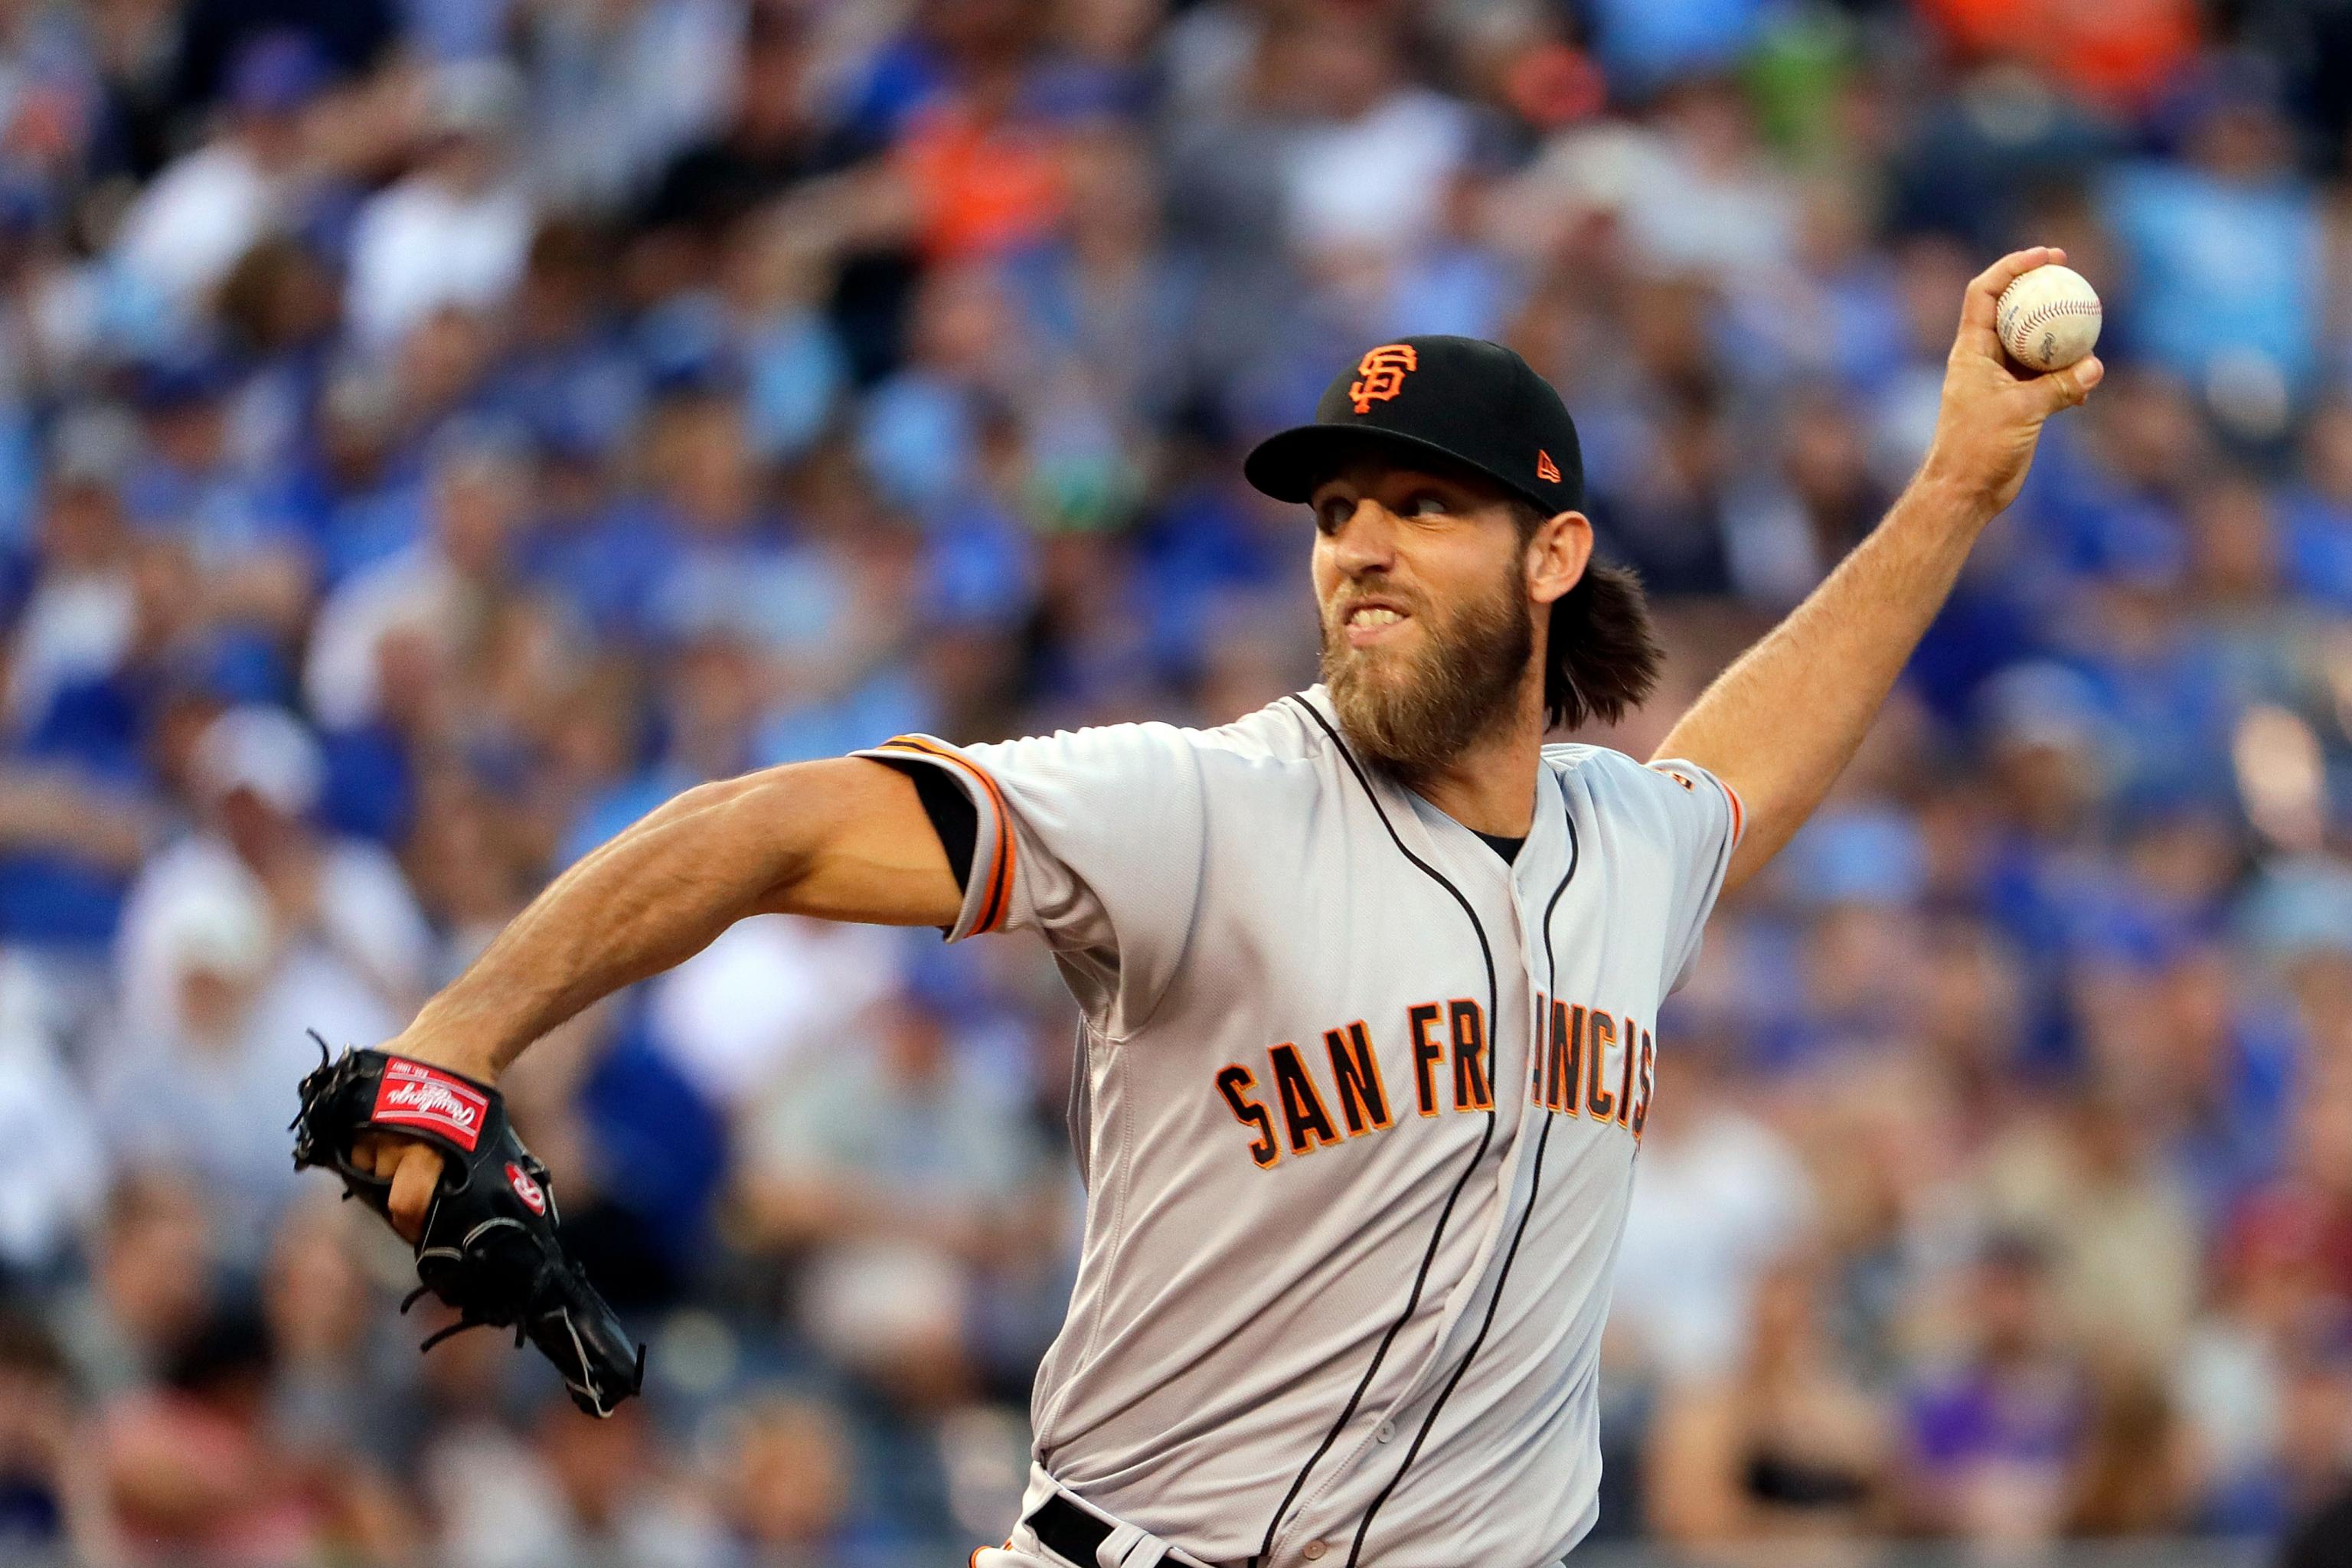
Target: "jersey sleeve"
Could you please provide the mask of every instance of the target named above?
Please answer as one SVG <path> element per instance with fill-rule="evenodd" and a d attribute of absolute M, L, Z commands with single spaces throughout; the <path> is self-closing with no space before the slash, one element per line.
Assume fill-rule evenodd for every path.
<path fill-rule="evenodd" d="M 1709 771 L 1685 760 L 1661 760 L 1648 764 L 1646 772 L 1669 782 L 1664 791 L 1672 868 L 1665 991 L 1669 994 L 1685 984 L 1701 949 L 1705 924 L 1721 892 L 1727 869 L 1744 830 L 1744 808 L 1736 792 Z"/>
<path fill-rule="evenodd" d="M 900 765 L 912 763 L 935 768 L 971 798 L 978 826 L 958 920 L 947 933 L 950 942 L 991 931 L 1033 930 L 1048 944 L 1097 1027 L 1115 1038 L 1139 1027 L 1170 982 L 1190 940 L 1205 863 L 1206 831 L 1199 758 L 1181 730 L 1162 723 L 1101 727 L 996 743 L 956 747 L 927 735 L 904 735 L 856 754 Z"/>

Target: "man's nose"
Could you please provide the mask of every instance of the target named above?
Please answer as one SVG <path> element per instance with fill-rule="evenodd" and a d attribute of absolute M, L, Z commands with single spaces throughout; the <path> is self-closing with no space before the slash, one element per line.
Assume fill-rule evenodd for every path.
<path fill-rule="evenodd" d="M 1384 570 L 1393 563 L 1395 518 L 1376 500 L 1368 498 L 1356 502 L 1330 535 L 1333 562 L 1344 574 L 1354 575 L 1369 571 Z"/>

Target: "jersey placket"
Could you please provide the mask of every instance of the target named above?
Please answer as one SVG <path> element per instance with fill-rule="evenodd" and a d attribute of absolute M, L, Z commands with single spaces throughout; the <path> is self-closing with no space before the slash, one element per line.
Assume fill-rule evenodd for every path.
<path fill-rule="evenodd" d="M 1474 1372 L 1477 1348 L 1450 1349 L 1462 1319 L 1483 1303 L 1490 1315 L 1507 1279 L 1498 1260 L 1508 1251 L 1508 1239 L 1522 1231 L 1534 1199 L 1519 1202 L 1520 1175 L 1528 1159 L 1528 1133 L 1538 1118 L 1520 1103 L 1509 1147 L 1499 1158 L 1493 1219 L 1461 1281 L 1451 1291 L 1431 1344 L 1405 1386 L 1374 1415 L 1377 1422 L 1346 1463 L 1347 1472 L 1383 1458 L 1392 1467 L 1380 1494 L 1381 1500 L 1426 1458 L 1447 1394 Z M 1556 869 L 1561 852 L 1555 838 L 1544 832 L 1540 815 L 1551 803 L 1538 795 L 1538 816 L 1515 864 L 1505 868 L 1525 1016 L 1524 1055 L 1534 1055 L 1538 1008 L 1536 996 L 1537 955 L 1532 952 L 1522 872 L 1538 858 Z M 1467 882 L 1465 861 L 1486 874 L 1495 852 L 1456 824 L 1441 843 L 1416 798 L 1401 798 L 1396 805 L 1419 834 L 1419 850 L 1459 882 Z M 1507 1077 L 1501 1058 L 1499 1017 L 1489 1017 L 1487 1086 L 1499 1116 L 1503 1093 L 1522 1094 L 1525 1062 Z M 1351 1546 L 1360 1521 L 1349 1517 L 1312 1538 L 1334 1546 L 1343 1539 Z M 1512 981 L 1498 967 L 1495 1012 L 1499 1015 Z M 1295 1521 L 1276 1542 L 1276 1560 L 1300 1530 Z M 1425 1403 L 1439 1406 L 1405 1417 Z M 1352 1551 L 1338 1557 L 1342 1565 L 1355 1559 Z M 1475 857 L 1462 847 L 1465 841 L 1475 843 Z"/>

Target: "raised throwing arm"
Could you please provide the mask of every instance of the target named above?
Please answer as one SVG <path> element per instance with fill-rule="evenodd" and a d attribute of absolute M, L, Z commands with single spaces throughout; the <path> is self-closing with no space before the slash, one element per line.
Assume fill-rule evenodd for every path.
<path fill-rule="evenodd" d="M 2061 249 L 2037 247 L 2005 256 L 1969 284 L 1947 370 L 1936 434 L 1919 472 L 1877 527 L 1794 612 L 1725 671 L 1668 733 L 1657 754 L 1696 762 L 1730 784 L 1746 805 L 1747 827 L 1727 878 L 1736 886 L 1768 861 L 1812 812 L 1852 756 L 1921 636 L 1941 608 L 1980 531 L 2017 496 L 2048 416 L 2084 401 L 2104 374 L 2095 356 L 2046 374 L 2021 374 L 2005 358 L 1995 328 L 1996 301 L 2012 279 L 2033 268 L 2064 259 Z"/>

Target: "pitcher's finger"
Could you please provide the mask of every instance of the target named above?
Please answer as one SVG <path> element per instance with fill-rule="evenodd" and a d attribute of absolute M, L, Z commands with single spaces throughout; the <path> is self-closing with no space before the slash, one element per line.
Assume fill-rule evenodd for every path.
<path fill-rule="evenodd" d="M 2029 384 L 2050 413 L 2082 404 L 2104 377 L 2104 363 L 2094 354 L 2061 369 L 2035 378 Z"/>
<path fill-rule="evenodd" d="M 1963 332 L 1981 331 L 1989 347 L 1998 349 L 1996 318 L 1999 297 L 2019 276 L 2038 267 L 2063 261 L 2064 252 L 2061 248 L 2043 246 L 2028 247 L 2005 255 L 1972 279 L 1966 291 L 1962 317 Z"/>
<path fill-rule="evenodd" d="M 425 1146 L 412 1144 L 405 1149 L 393 1177 L 393 1185 L 387 1200 L 388 1215 L 396 1231 L 413 1244 L 420 1237 L 443 1165 L 439 1152 Z"/>
<path fill-rule="evenodd" d="M 374 1133 L 363 1133 L 355 1139 L 352 1147 L 352 1163 L 360 1169 L 380 1179 L 389 1178 L 397 1166 L 404 1143 Z"/>

